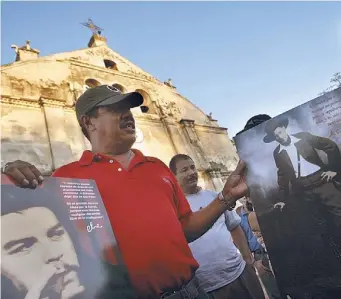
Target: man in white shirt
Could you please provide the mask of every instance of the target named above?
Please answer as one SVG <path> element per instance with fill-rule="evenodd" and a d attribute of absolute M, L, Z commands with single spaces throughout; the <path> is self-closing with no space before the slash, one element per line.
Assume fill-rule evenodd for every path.
<path fill-rule="evenodd" d="M 234 210 L 225 212 L 215 223 L 208 232 L 195 241 L 189 244 L 194 256 L 199 263 L 200 267 L 196 274 L 200 282 L 200 284 L 213 299 L 264 299 L 264 294 L 261 286 L 253 266 L 254 261 L 249 249 L 248 244 L 243 231 L 240 226 L 241 219 Z M 193 211 L 197 211 L 207 206 L 219 195 L 213 191 L 201 189 L 198 185 L 198 174 L 194 162 L 189 156 L 180 154 L 173 157 L 169 166 L 172 171 L 176 176 L 180 184 Z M 234 244 L 236 243 L 238 250 Z"/>

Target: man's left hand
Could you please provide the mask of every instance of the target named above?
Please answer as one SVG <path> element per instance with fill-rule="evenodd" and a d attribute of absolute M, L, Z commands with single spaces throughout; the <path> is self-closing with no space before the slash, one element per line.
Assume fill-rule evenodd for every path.
<path fill-rule="evenodd" d="M 253 265 L 254 265 L 255 268 L 260 276 L 268 274 L 271 274 L 272 272 L 271 270 L 263 265 L 262 260 L 257 260 L 259 261 L 255 261 Z"/>
<path fill-rule="evenodd" d="M 240 198 L 241 198 L 247 194 L 248 190 L 247 184 L 246 183 L 244 174 L 246 170 L 246 167 L 245 162 L 241 161 L 240 160 L 236 168 L 231 174 L 228 178 L 223 189 L 222 193 L 224 197 L 233 200 L 233 203 Z"/>
<path fill-rule="evenodd" d="M 322 179 L 324 179 L 328 182 L 330 182 L 337 174 L 337 172 L 329 171 L 325 171 L 327 172 L 323 172 L 321 175 Z"/>
<path fill-rule="evenodd" d="M 284 206 L 285 206 L 285 203 L 283 202 L 279 202 L 274 205 L 274 209 L 279 209 L 277 210 L 282 211 Z"/>

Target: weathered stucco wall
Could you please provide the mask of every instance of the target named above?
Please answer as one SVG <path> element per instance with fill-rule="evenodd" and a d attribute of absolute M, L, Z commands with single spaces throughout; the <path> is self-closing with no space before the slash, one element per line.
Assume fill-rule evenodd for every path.
<path fill-rule="evenodd" d="M 208 160 L 213 168 L 219 168 L 223 171 L 229 172 L 233 171 L 237 164 L 239 159 L 235 148 L 232 144 L 228 137 L 227 133 L 223 130 L 218 130 L 207 127 L 196 126 L 196 131 L 200 140 L 201 146 Z"/>
<path fill-rule="evenodd" d="M 31 162 L 32 164 L 37 165 L 40 170 L 44 172 L 51 172 L 52 168 L 52 158 L 43 114 L 40 108 L 27 108 L 29 107 L 22 108 L 11 105 L 2 104 L 1 111 L 1 164 L 18 159 Z"/>
<path fill-rule="evenodd" d="M 164 163 L 168 164 L 169 160 L 176 154 L 169 139 L 165 129 L 162 123 L 158 121 L 159 122 L 154 122 L 138 119 L 137 120 L 137 125 L 139 129 L 143 132 L 143 140 L 141 141 L 138 140 L 133 147 L 142 151 L 146 155 L 151 156 L 155 156 L 162 160 Z"/>
<path fill-rule="evenodd" d="M 224 178 L 234 166 L 238 158 L 234 148 L 224 129 L 219 128 L 216 122 L 188 100 L 179 94 L 174 86 L 161 82 L 106 46 L 100 46 L 23 61 L 19 61 L 2 67 L 1 74 L 2 115 L 1 123 L 2 131 L 2 149 L 1 164 L 16 159 L 25 160 L 34 164 L 45 173 L 49 173 L 54 169 L 66 163 L 79 159 L 83 151 L 90 148 L 90 144 L 83 135 L 78 124 L 73 107 L 76 100 L 87 88 L 91 88 L 95 84 L 115 84 L 125 92 L 138 91 L 144 96 L 144 105 L 149 107 L 149 113 L 143 113 L 139 107 L 133 109 L 139 131 L 139 138 L 133 147 L 141 150 L 144 154 L 157 157 L 167 164 L 175 153 L 184 153 L 192 156 L 200 172 L 200 180 L 203 187 L 217 189 L 222 187 Z M 114 62 L 115 68 L 106 68 L 104 59 Z"/>

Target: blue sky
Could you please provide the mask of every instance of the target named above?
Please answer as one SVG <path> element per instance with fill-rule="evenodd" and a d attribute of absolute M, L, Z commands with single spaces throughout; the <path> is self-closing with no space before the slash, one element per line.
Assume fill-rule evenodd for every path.
<path fill-rule="evenodd" d="M 218 119 L 220 125 L 228 128 L 231 137 L 244 126 L 246 120 L 255 114 L 266 113 L 275 116 L 315 97 L 321 91 L 329 86 L 329 80 L 335 72 L 341 71 L 341 2 L 149 2 L 2 2 L 1 64 L 12 62 L 16 53 L 10 48 L 11 44 L 23 45 L 27 39 L 31 40 L 32 47 L 41 50 L 41 56 L 85 48 L 92 33 L 80 24 L 90 17 L 101 27 L 110 47 L 162 81 L 171 78 L 178 91 L 207 113 L 212 112 L 214 118 Z"/>

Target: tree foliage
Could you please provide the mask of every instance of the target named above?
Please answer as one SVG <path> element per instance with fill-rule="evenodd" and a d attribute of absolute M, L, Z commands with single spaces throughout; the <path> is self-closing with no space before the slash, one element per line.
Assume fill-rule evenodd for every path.
<path fill-rule="evenodd" d="M 330 86 L 321 93 L 319 94 L 322 95 L 337 88 L 341 87 L 341 72 L 338 72 L 334 74 L 330 81 Z"/>

